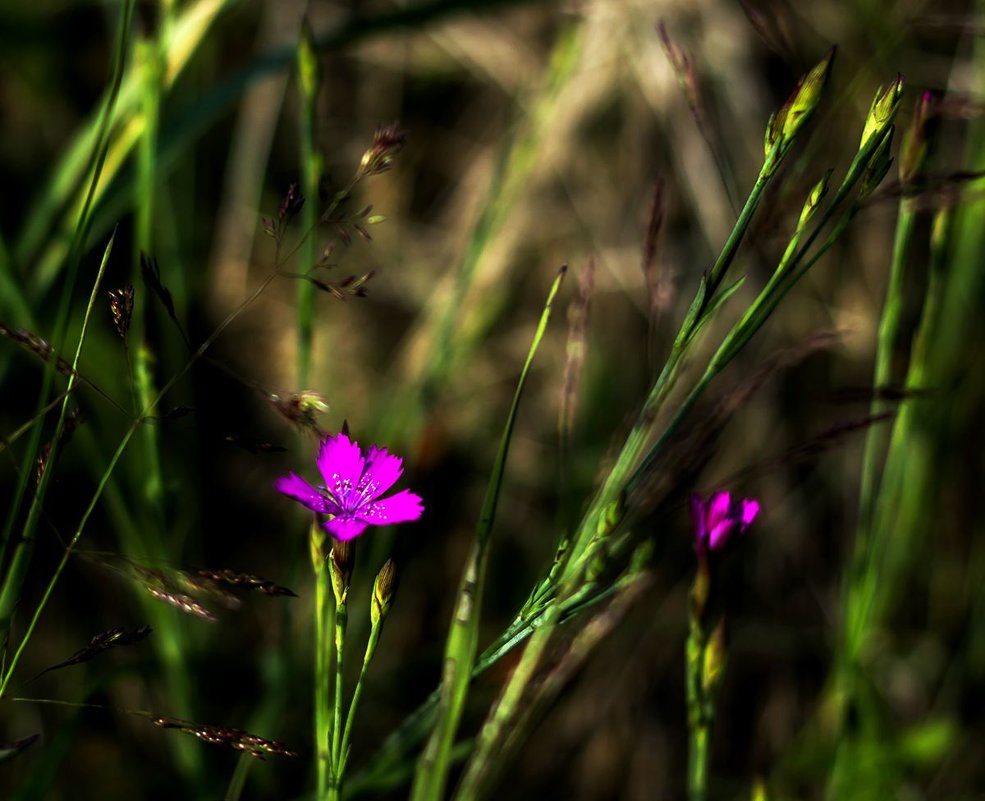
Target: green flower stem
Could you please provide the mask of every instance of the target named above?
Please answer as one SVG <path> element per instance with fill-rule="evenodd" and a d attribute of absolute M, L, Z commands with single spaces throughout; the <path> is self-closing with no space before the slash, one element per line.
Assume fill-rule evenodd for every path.
<path fill-rule="evenodd" d="M 331 685 L 330 668 L 330 647 L 327 636 L 330 598 L 331 592 L 327 567 L 323 559 L 315 569 L 315 660 L 314 695 L 316 778 L 317 800 L 321 801 L 327 795 L 328 779 L 332 766 L 330 743 L 331 734 L 329 708 L 329 689 Z"/>
<path fill-rule="evenodd" d="M 334 620 L 335 666 L 335 681 L 331 735 L 331 754 L 332 766 L 328 797 L 332 801 L 338 801 L 340 796 L 342 775 L 341 770 L 341 756 L 340 752 L 342 735 L 342 709 L 344 694 L 343 679 L 344 651 L 348 618 L 347 602 L 336 603 Z"/>
<path fill-rule="evenodd" d="M 306 23 L 302 27 L 296 58 L 299 77 L 300 104 L 299 141 L 301 168 L 301 191 L 307 200 L 301 210 L 302 230 L 314 230 L 318 221 L 318 190 L 321 177 L 321 161 L 315 147 L 316 102 L 319 84 L 317 62 L 311 30 Z M 315 299 L 315 287 L 311 282 L 304 280 L 298 282 L 297 309 L 297 372 L 299 389 L 307 388 L 309 379 L 314 333 Z M 317 237 L 313 235 L 305 238 L 300 257 L 303 272 L 307 273 L 314 266 L 317 241 Z"/>
<path fill-rule="evenodd" d="M 689 801 L 704 801 L 707 793 L 707 782 L 710 726 L 709 703 L 705 698 L 702 685 L 704 656 L 707 639 L 706 635 L 700 623 L 692 612 L 685 652 L 686 703 L 689 739 L 688 757 L 687 788 Z"/>
<path fill-rule="evenodd" d="M 93 144 L 85 159 L 85 173 L 90 177 L 73 232 L 69 253 L 67 277 L 64 283 L 55 323 L 55 334 L 52 340 L 56 350 L 60 350 L 65 340 L 69 323 L 71 298 L 81 258 L 91 227 L 95 197 L 105 162 L 111 134 L 111 124 L 125 71 L 127 44 L 134 6 L 133 0 L 129 0 L 122 9 L 114 52 L 113 78 L 95 127 Z M 51 471 L 45 471 L 33 496 L 27 519 L 4 572 L 2 589 L 0 593 L 0 646 L 6 647 L 13 615 L 20 598 L 21 590 L 33 552 L 34 532 L 45 496 Z M 13 501 L 9 505 L 8 516 L 0 542 L 4 551 L 0 556 L 6 557 L 6 550 L 12 543 L 13 530 L 41 440 L 41 426 L 32 432 L 23 460 Z M 52 366 L 44 372 L 41 391 L 38 398 L 38 413 L 46 406 L 56 371 Z M 53 460 L 64 425 L 68 402 L 68 394 L 63 401 L 48 462 Z M 75 384 L 74 373 L 69 382 L 70 389 Z"/>
<path fill-rule="evenodd" d="M 363 692 L 367 672 L 376 650 L 382 629 L 382 624 L 378 623 L 371 628 L 365 651 L 362 665 L 347 715 L 339 751 L 340 757 L 338 771 L 340 788 L 344 779 L 344 773 L 348 760 L 351 735 L 357 708 Z"/>
<path fill-rule="evenodd" d="M 446 644 L 443 676 L 435 726 L 418 763 L 411 794 L 412 801 L 438 801 L 443 797 L 451 762 L 455 735 L 468 692 L 478 649 L 479 623 L 478 610 L 482 594 L 490 540 L 513 429 L 526 380 L 539 345 L 545 333 L 566 268 L 562 267 L 552 284 L 517 384 L 480 514 L 473 543 L 460 583 L 450 630 Z"/>

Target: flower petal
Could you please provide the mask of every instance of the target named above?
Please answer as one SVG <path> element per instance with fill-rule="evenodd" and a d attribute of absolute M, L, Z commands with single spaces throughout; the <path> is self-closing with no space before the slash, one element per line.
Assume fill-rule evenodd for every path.
<path fill-rule="evenodd" d="M 321 445 L 317 459 L 317 465 L 324 479 L 326 488 L 333 494 L 342 507 L 346 507 L 346 494 L 357 487 L 362 476 L 365 463 L 358 443 L 351 441 L 343 432 L 324 440 Z"/>
<path fill-rule="evenodd" d="M 713 494 L 707 503 L 706 518 L 706 525 L 709 529 L 713 529 L 721 523 L 730 517 L 730 511 L 732 502 L 730 493 L 726 491 Z"/>
<path fill-rule="evenodd" d="M 424 510 L 421 497 L 407 490 L 403 490 L 387 498 L 371 502 L 362 507 L 357 514 L 359 518 L 369 524 L 378 525 L 386 525 L 411 521 L 419 519 Z"/>
<path fill-rule="evenodd" d="M 324 522 L 323 526 L 328 533 L 335 538 L 341 541 L 351 540 L 361 534 L 366 528 L 368 524 L 366 522 L 346 516 L 347 517 L 336 517 Z"/>
<path fill-rule="evenodd" d="M 741 522 L 744 529 L 752 523 L 760 512 L 760 506 L 759 502 L 753 499 L 743 499 L 741 505 Z"/>
<path fill-rule="evenodd" d="M 367 500 L 375 499 L 385 492 L 395 483 L 402 473 L 402 458 L 389 453 L 386 448 L 379 448 L 375 445 L 370 448 L 366 458 L 365 469 L 359 488 L 361 492 Z"/>
<path fill-rule="evenodd" d="M 708 536 L 708 548 L 713 551 L 717 550 L 725 545 L 737 525 L 733 519 L 725 519 L 713 526 L 710 530 Z"/>
<path fill-rule="evenodd" d="M 274 482 L 275 489 L 300 503 L 314 512 L 325 513 L 332 511 L 334 507 L 324 495 L 297 474 L 292 473 L 279 478 Z"/>

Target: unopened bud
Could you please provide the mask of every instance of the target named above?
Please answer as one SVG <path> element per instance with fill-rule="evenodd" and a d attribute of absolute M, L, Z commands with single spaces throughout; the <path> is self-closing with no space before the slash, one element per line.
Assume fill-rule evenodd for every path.
<path fill-rule="evenodd" d="M 912 121 L 901 147 L 899 172 L 901 182 L 907 184 L 923 167 L 926 160 L 928 149 L 928 141 L 933 129 L 932 121 L 936 121 L 936 116 L 933 112 L 934 100 L 933 94 L 929 91 L 923 91 L 917 101 Z"/>
<path fill-rule="evenodd" d="M 318 519 L 317 516 L 314 516 L 309 531 L 309 540 L 310 556 L 313 570 L 315 574 L 319 574 L 323 570 L 327 556 L 325 545 L 328 536 Z"/>
<path fill-rule="evenodd" d="M 864 148 L 872 137 L 883 133 L 892 123 L 898 109 L 903 89 L 903 78 L 899 74 L 896 79 L 887 87 L 876 92 L 866 119 L 860 144 L 860 149 Z"/>
<path fill-rule="evenodd" d="M 806 225 L 816 212 L 821 202 L 828 190 L 828 186 L 832 171 L 828 170 L 814 186 L 811 191 L 804 205 L 800 218 L 798 227 L 802 228 Z"/>
<path fill-rule="evenodd" d="M 802 78 L 781 108 L 770 118 L 766 132 L 764 146 L 767 157 L 778 143 L 784 149 L 791 143 L 816 109 L 827 81 L 836 49 L 832 48 L 820 62 L 816 65 Z"/>
<path fill-rule="evenodd" d="M 885 177 L 889 170 L 893 160 L 890 154 L 894 128 L 890 126 L 869 161 L 862 178 L 860 192 L 860 197 L 864 198 L 868 196 L 875 190 Z"/>
<path fill-rule="evenodd" d="M 337 604 L 340 605 L 346 602 L 355 560 L 355 543 L 350 540 L 333 540 L 328 562 L 333 590 Z"/>
<path fill-rule="evenodd" d="M 388 559 L 377 575 L 374 584 L 371 606 L 371 624 L 375 629 L 386 616 L 390 608 L 396 587 L 396 565 L 392 559 Z"/>
<path fill-rule="evenodd" d="M 604 508 L 598 519 L 596 530 L 596 537 L 601 538 L 605 538 L 612 534 L 623 518 L 625 514 L 625 497 L 624 493 L 620 493 L 618 497 Z"/>
<path fill-rule="evenodd" d="M 723 618 L 716 626 L 706 644 L 703 656 L 702 677 L 702 688 L 706 696 L 712 696 L 717 689 L 723 676 L 726 660 L 726 645 L 725 622 Z"/>

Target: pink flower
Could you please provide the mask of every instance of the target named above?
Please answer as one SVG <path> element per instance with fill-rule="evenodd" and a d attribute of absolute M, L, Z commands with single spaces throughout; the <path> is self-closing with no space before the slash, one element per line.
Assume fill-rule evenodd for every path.
<path fill-rule="evenodd" d="M 397 480 L 402 472 L 402 459 L 375 445 L 364 455 L 358 444 L 342 432 L 323 440 L 316 462 L 325 484 L 316 488 L 294 473 L 277 479 L 274 485 L 277 490 L 315 512 L 329 516 L 323 525 L 326 531 L 338 540 L 349 540 L 359 535 L 370 525 L 385 525 L 417 520 L 423 512 L 422 498 L 405 489 L 386 498 L 380 498 Z"/>
<path fill-rule="evenodd" d="M 715 551 L 722 549 L 734 534 L 743 535 L 760 511 L 760 503 L 753 499 L 734 500 L 729 492 L 717 492 L 705 501 L 695 493 L 690 500 L 692 518 L 695 531 L 695 545 L 698 552 Z"/>

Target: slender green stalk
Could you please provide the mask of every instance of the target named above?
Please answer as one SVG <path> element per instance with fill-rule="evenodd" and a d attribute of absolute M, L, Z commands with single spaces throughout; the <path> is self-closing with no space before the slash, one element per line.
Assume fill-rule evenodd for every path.
<path fill-rule="evenodd" d="M 55 581 L 66 563 L 70 552 L 71 545 L 65 552 L 59 565 L 40 602 L 20 644 L 0 680 L 0 699 L 4 696 L 7 686 L 22 652 L 26 645 L 40 615 L 40 611 L 46 603 L 54 586 Z M 73 372 L 69 377 L 69 389 L 71 389 L 84 343 L 90 317 L 101 288 L 101 283 L 112 251 L 113 241 L 112 237 L 105 250 L 90 296 L 84 317 L 73 363 Z M 16 598 L 7 597 L 14 583 L 5 580 L 3 590 L 0 596 L 0 608 L 6 608 L 7 604 L 16 604 Z M 33 528 L 40 514 L 41 504 L 37 497 L 42 494 L 40 486 L 32 505 L 28 523 Z M 56 435 L 48 459 L 48 468 L 42 472 L 42 483 L 53 470 L 53 461 L 57 454 L 58 440 Z M 69 395 L 65 394 L 59 422 L 59 429 L 63 426 Z M 84 517 L 86 520 L 95 506 L 95 499 L 90 505 Z M 121 447 L 114 458 L 118 458 L 122 453 Z M 26 566 L 22 569 L 26 572 Z"/>
<path fill-rule="evenodd" d="M 224 801 L 239 801 L 242 794 L 251 765 L 254 760 L 244 756 L 244 757 L 238 760 L 224 797 Z"/>
<path fill-rule="evenodd" d="M 699 723 L 689 728 L 688 771 L 687 775 L 688 795 L 689 801 L 705 801 L 707 794 L 707 780 L 709 747 L 709 727 L 703 723 Z"/>
<path fill-rule="evenodd" d="M 347 715 L 339 750 L 340 758 L 338 772 L 341 783 L 348 760 L 351 735 L 356 714 L 364 689 L 368 669 L 376 650 L 382 629 L 381 625 L 375 625 L 371 628 L 364 655 L 364 657 Z"/>
<path fill-rule="evenodd" d="M 342 710 L 344 695 L 343 672 L 345 643 L 348 620 L 348 602 L 344 599 L 336 605 L 334 620 L 335 668 L 335 685 L 333 697 L 333 714 L 331 732 L 331 749 L 332 767 L 328 798 L 332 801 L 339 801 L 342 779 L 342 767 L 341 746 L 343 721 Z"/>
<path fill-rule="evenodd" d="M 455 735 L 468 691 L 478 643 L 479 609 L 488 554 L 488 546 L 494 521 L 513 428 L 526 380 L 535 355 L 547 328 L 554 302 L 567 268 L 562 268 L 553 282 L 516 388 L 485 497 L 473 544 L 461 581 L 447 643 L 437 722 L 418 764 L 411 792 L 413 801 L 437 801 L 443 796 L 451 761 Z"/>
<path fill-rule="evenodd" d="M 101 110 L 94 147 L 87 159 L 90 180 L 73 233 L 69 262 L 68 277 L 64 284 L 55 323 L 55 334 L 52 339 L 56 352 L 62 349 L 69 321 L 70 304 L 80 262 L 91 226 L 91 215 L 95 196 L 106 157 L 111 129 L 110 125 L 125 70 L 127 42 L 134 8 L 134 0 L 129 0 L 122 9 L 114 53 L 113 76 L 105 104 Z M 21 536 L 15 545 L 10 564 L 4 570 L 3 587 L 0 591 L 0 646 L 5 647 L 8 640 L 11 621 L 32 554 L 34 530 L 47 489 L 50 471 L 45 471 L 35 492 Z M 25 454 L 13 500 L 10 505 L 2 539 L 4 549 L 11 541 L 11 535 L 26 489 L 26 483 L 40 445 L 41 429 L 39 425 L 33 432 Z M 38 412 L 46 406 L 54 378 L 54 364 L 45 371 L 38 401 Z M 52 444 L 54 449 L 61 434 L 67 409 L 68 396 L 65 397 Z"/>
<path fill-rule="evenodd" d="M 297 51 L 297 61 L 300 95 L 300 113 L 299 126 L 302 194 L 308 199 L 301 211 L 302 223 L 305 230 L 313 229 L 317 223 L 318 211 L 318 192 L 322 169 L 321 158 L 315 147 L 316 104 L 320 80 L 312 32 L 306 19 L 303 23 Z M 297 371 L 299 388 L 307 388 L 309 381 L 314 333 L 315 299 L 315 288 L 310 281 L 298 281 L 297 312 Z M 311 270 L 316 260 L 317 236 L 308 236 L 301 250 L 300 257 L 303 273 Z"/>
<path fill-rule="evenodd" d="M 333 768 L 330 744 L 331 732 L 331 721 L 329 715 L 329 690 L 331 686 L 330 663 L 330 646 L 327 636 L 331 591 L 329 585 L 328 570 L 322 558 L 320 566 L 315 566 L 315 629 L 314 728 L 316 770 L 316 790 L 319 801 L 325 797 L 328 787 L 328 777 Z M 315 522 L 312 528 L 321 528 Z"/>

